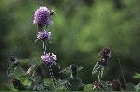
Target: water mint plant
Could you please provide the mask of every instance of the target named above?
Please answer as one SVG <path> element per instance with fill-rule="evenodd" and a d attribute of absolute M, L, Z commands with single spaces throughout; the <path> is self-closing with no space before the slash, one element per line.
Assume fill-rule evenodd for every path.
<path fill-rule="evenodd" d="M 105 82 L 102 80 L 100 79 L 103 78 L 104 71 L 104 67 L 105 69 L 108 65 L 109 60 L 111 57 L 111 51 L 109 47 L 105 47 L 99 52 L 98 56 L 99 56 L 98 60 L 95 65 L 92 71 L 92 75 L 95 75 L 93 74 L 98 73 L 98 81 L 93 82 L 93 89 L 100 90 L 107 90 L 107 91 L 111 90 L 111 87 L 112 85 L 109 81 Z"/>
<path fill-rule="evenodd" d="M 9 78 L 10 78 L 14 88 L 18 90 L 19 91 L 55 91 L 60 90 L 67 91 L 83 91 L 85 86 L 84 82 L 81 77 L 81 76 L 78 75 L 80 70 L 84 68 L 78 65 L 72 64 L 70 66 L 60 70 L 60 66 L 58 64 L 58 60 L 57 55 L 53 52 L 48 51 L 49 47 L 48 45 L 52 37 L 52 34 L 50 28 L 48 31 L 48 29 L 52 23 L 52 19 L 51 18 L 53 14 L 54 16 L 54 11 L 47 8 L 48 7 L 40 6 L 34 13 L 33 21 L 33 25 L 37 26 L 36 33 L 35 42 L 42 45 L 40 48 L 42 49 L 41 53 L 38 56 L 39 60 L 34 60 L 30 61 L 33 62 L 25 67 L 22 61 L 18 60 L 19 59 L 14 56 L 10 56 L 8 62 L 7 74 Z M 96 63 L 92 70 L 92 75 L 98 74 L 97 78 L 98 79 L 93 82 L 89 82 L 91 83 L 90 87 L 92 90 L 105 91 L 119 91 L 123 90 L 122 88 L 122 84 L 119 78 L 115 78 L 111 79 L 113 81 L 103 81 L 105 68 L 106 69 L 109 65 L 111 56 L 111 49 L 108 47 L 104 47 L 98 54 L 98 58 Z M 140 84 L 139 82 L 136 86 L 132 83 L 126 83 L 125 78 L 123 70 L 122 72 L 122 73 L 126 87 L 126 90 L 130 90 L 134 91 L 136 88 L 136 90 L 140 90 Z M 119 58 L 116 60 L 118 60 L 121 70 L 122 70 L 121 62 Z M 139 77 L 139 73 L 138 75 L 134 77 Z M 68 75 L 67 77 L 62 74 Z M 65 74 L 66 71 L 69 74 Z M 87 75 L 85 76 L 89 76 L 91 75 Z"/>
<path fill-rule="evenodd" d="M 37 37 L 37 39 L 42 41 L 43 45 L 43 51 L 44 49 L 43 54 L 44 55 L 41 55 L 42 64 L 45 64 L 49 69 L 49 73 L 51 78 L 52 78 L 54 85 L 53 89 L 55 89 L 56 85 L 52 69 L 52 65 L 56 65 L 56 61 L 57 59 L 56 55 L 55 55 L 52 53 L 46 51 L 46 46 L 47 42 L 46 44 L 45 41 L 50 39 L 51 37 L 51 32 L 46 31 L 46 30 L 51 23 L 51 14 L 52 16 L 54 12 L 52 11 L 54 10 L 49 10 L 48 8 L 41 6 L 40 8 L 35 11 L 34 18 L 34 24 L 38 24 L 37 25 L 39 29 L 37 30 L 39 31 Z"/>
<path fill-rule="evenodd" d="M 110 48 L 106 47 L 104 48 L 100 51 L 98 55 L 99 55 L 99 58 L 92 71 L 92 75 L 93 75 L 98 72 L 98 77 L 101 78 L 103 77 L 104 67 L 106 67 L 108 65 L 109 59 L 110 57 L 111 59 L 111 52 Z"/>
<path fill-rule="evenodd" d="M 36 42 L 42 42 L 43 46 L 42 48 L 43 50 L 42 55 L 40 55 L 40 61 L 39 63 L 35 63 L 27 69 L 27 71 L 22 67 L 17 59 L 12 56 L 11 55 L 10 60 L 9 58 L 10 64 L 7 71 L 8 76 L 12 79 L 15 89 L 20 90 L 18 91 L 25 90 L 35 90 L 33 91 L 42 90 L 55 90 L 56 86 L 56 80 L 54 76 L 54 73 L 53 66 L 56 66 L 57 62 L 57 57 L 54 53 L 48 52 L 47 51 L 46 45 L 47 45 L 46 41 L 50 40 L 51 38 L 51 31 L 50 33 L 47 29 L 49 25 L 50 25 L 52 21 L 51 20 L 51 15 L 55 14 L 53 10 L 49 10 L 48 8 L 41 6 L 40 8 L 35 11 L 34 16 L 33 24 L 35 24 L 38 28 L 38 32 Z M 24 85 L 24 83 L 22 83 L 22 79 L 24 79 L 24 78 L 29 80 L 29 85 Z M 22 74 L 20 76 L 20 72 L 16 72 L 20 69 L 21 72 L 22 70 Z M 18 76 L 14 74 L 15 73 L 19 73 Z M 49 80 L 46 81 L 47 77 Z"/>
<path fill-rule="evenodd" d="M 119 58 L 117 58 L 118 63 L 119 62 L 120 70 L 121 68 L 121 73 L 123 77 L 124 86 L 126 86 L 126 89 L 124 89 L 122 88 L 122 84 L 119 79 L 120 78 L 113 78 L 113 80 L 111 81 L 104 81 L 102 80 L 103 76 L 103 72 L 106 70 L 103 70 L 107 67 L 109 62 L 110 62 L 109 60 L 111 57 L 111 52 L 110 48 L 106 47 L 104 48 L 100 51 L 98 55 L 99 55 L 98 61 L 97 62 L 94 67 L 92 71 L 92 75 L 95 75 L 93 74 L 98 73 L 98 77 L 97 75 L 98 81 L 93 82 L 93 89 L 97 90 L 112 91 L 116 91 L 127 90 L 127 91 L 129 90 L 134 91 L 134 87 L 137 87 L 132 83 L 126 83 L 124 74 L 121 63 L 120 62 L 121 62 Z"/>

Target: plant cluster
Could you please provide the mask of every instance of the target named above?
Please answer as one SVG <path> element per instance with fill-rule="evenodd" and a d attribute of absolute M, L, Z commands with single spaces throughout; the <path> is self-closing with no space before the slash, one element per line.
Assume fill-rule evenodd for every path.
<path fill-rule="evenodd" d="M 104 81 L 102 80 L 105 68 L 107 68 L 109 64 L 108 64 L 110 60 L 111 56 L 111 49 L 107 47 L 105 47 L 99 52 L 98 56 L 99 54 L 99 58 L 92 71 L 92 75 L 95 75 L 93 74 L 98 73 L 98 81 L 93 82 L 93 89 L 97 90 L 112 91 L 118 91 L 125 90 L 130 91 L 139 90 L 139 86 L 138 88 L 139 83 L 138 85 L 134 85 L 133 83 L 126 83 L 124 74 L 121 63 L 120 64 L 120 60 L 118 57 L 118 62 L 119 62 L 123 77 L 123 81 L 124 80 L 122 84 L 119 79 L 120 78 L 115 78 L 111 81 Z"/>
<path fill-rule="evenodd" d="M 43 52 L 41 56 L 40 57 L 41 62 L 33 64 L 26 70 L 21 66 L 21 62 L 16 57 L 12 56 L 10 57 L 9 61 L 9 65 L 7 70 L 7 74 L 9 78 L 11 78 L 14 88 L 20 91 L 27 90 L 32 90 L 36 91 L 43 90 L 49 90 L 47 91 L 60 89 L 67 90 L 83 90 L 84 87 L 83 86 L 82 79 L 77 76 L 78 71 L 82 69 L 82 68 L 76 65 L 73 65 L 73 64 L 66 68 L 61 71 L 60 70 L 59 66 L 57 64 L 57 57 L 54 53 L 48 52 L 47 53 L 47 49 L 46 45 L 49 44 L 50 38 L 51 40 L 51 35 L 52 35 L 50 31 L 48 31 L 48 28 L 51 24 L 52 26 L 51 16 L 54 15 L 54 11 L 42 6 L 40 8 L 35 11 L 34 16 L 33 24 L 37 26 L 38 32 L 35 42 L 37 43 L 42 42 L 43 47 L 42 45 Z M 62 80 L 59 76 L 62 73 L 66 71 L 69 71 L 71 74 L 71 76 Z M 26 86 L 23 82 L 23 80 L 28 80 L 28 82 Z M 59 72 L 56 72 L 57 71 Z"/>
<path fill-rule="evenodd" d="M 37 26 L 38 33 L 35 42 L 37 43 L 41 42 L 42 44 L 42 49 L 43 51 L 41 56 L 40 54 L 40 61 L 41 62 L 32 64 L 27 70 L 22 67 L 22 65 L 20 61 L 15 57 L 14 56 L 10 56 L 9 61 L 9 65 L 7 70 L 7 74 L 8 76 L 12 81 L 14 88 L 20 91 L 26 91 L 24 90 L 33 91 L 47 91 L 62 90 L 79 91 L 86 90 L 86 85 L 84 85 L 82 79 L 78 77 L 78 73 L 83 67 L 73 64 L 72 64 L 68 67 L 67 67 L 62 70 L 61 70 L 59 65 L 56 63 L 58 62 L 57 57 L 54 53 L 46 51 L 48 49 L 46 45 L 50 43 L 49 41 L 50 41 L 52 35 L 48 28 L 52 24 L 51 17 L 56 13 L 52 10 L 50 10 L 47 8 L 42 6 L 36 10 L 34 14 L 34 17 L 33 24 Z M 93 74 L 98 73 L 98 81 L 93 82 L 92 86 L 92 90 L 98 90 L 113 91 L 111 90 L 119 91 L 124 90 L 122 87 L 121 83 L 118 78 L 116 78 L 111 81 L 105 81 L 101 80 L 103 77 L 104 71 L 106 67 L 107 67 L 111 57 L 111 49 L 107 47 L 105 47 L 100 51 L 98 55 L 99 57 L 97 62 L 94 67 L 92 71 L 92 75 L 95 75 Z M 139 84 L 135 86 L 134 85 L 129 83 L 128 85 L 126 84 L 126 88 L 130 88 L 128 86 L 134 86 L 136 90 L 139 90 L 140 89 Z M 66 73 L 67 71 L 70 75 L 70 77 L 62 78 L 61 79 L 61 75 Z M 27 80 L 29 81 L 24 81 Z"/>

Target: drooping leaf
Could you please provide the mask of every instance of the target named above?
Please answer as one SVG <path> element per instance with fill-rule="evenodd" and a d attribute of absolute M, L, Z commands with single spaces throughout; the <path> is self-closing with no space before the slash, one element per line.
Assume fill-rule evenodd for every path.
<path fill-rule="evenodd" d="M 136 92 L 137 91 L 140 91 L 140 83 L 138 83 L 135 87 Z"/>
<path fill-rule="evenodd" d="M 133 77 L 134 78 L 139 78 L 140 80 L 140 74 L 136 73 L 135 74 Z"/>

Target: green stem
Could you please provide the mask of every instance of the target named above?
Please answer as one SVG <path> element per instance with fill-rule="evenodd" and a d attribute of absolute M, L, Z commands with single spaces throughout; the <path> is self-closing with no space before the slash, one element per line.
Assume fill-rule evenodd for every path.
<path fill-rule="evenodd" d="M 46 52 L 46 44 L 44 40 L 43 42 L 43 48 L 45 54 Z"/>
<path fill-rule="evenodd" d="M 120 62 L 120 59 L 118 58 L 119 63 L 121 70 L 122 75 L 124 80 L 125 85 L 126 85 L 126 81 L 125 78 L 122 66 Z"/>
<path fill-rule="evenodd" d="M 53 81 L 54 86 L 56 89 L 56 84 L 53 73 L 52 68 L 51 64 L 50 66 L 49 64 L 49 69 L 50 75 Z"/>

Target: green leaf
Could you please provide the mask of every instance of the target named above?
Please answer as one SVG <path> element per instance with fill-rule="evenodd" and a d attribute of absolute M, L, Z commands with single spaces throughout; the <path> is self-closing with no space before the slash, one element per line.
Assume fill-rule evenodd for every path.
<path fill-rule="evenodd" d="M 19 66 L 14 68 L 14 73 L 13 71 L 14 76 L 18 78 L 25 75 L 25 71 Z"/>
<path fill-rule="evenodd" d="M 138 83 L 135 87 L 136 91 L 140 91 L 140 83 Z"/>
<path fill-rule="evenodd" d="M 140 74 L 136 73 L 135 74 L 133 77 L 134 78 L 140 78 Z"/>
<path fill-rule="evenodd" d="M 129 91 L 134 91 L 135 89 L 135 85 L 132 83 L 130 82 L 126 84 L 126 90 Z"/>
<path fill-rule="evenodd" d="M 86 84 L 84 87 L 84 91 L 91 92 L 93 91 L 93 84 Z"/>

